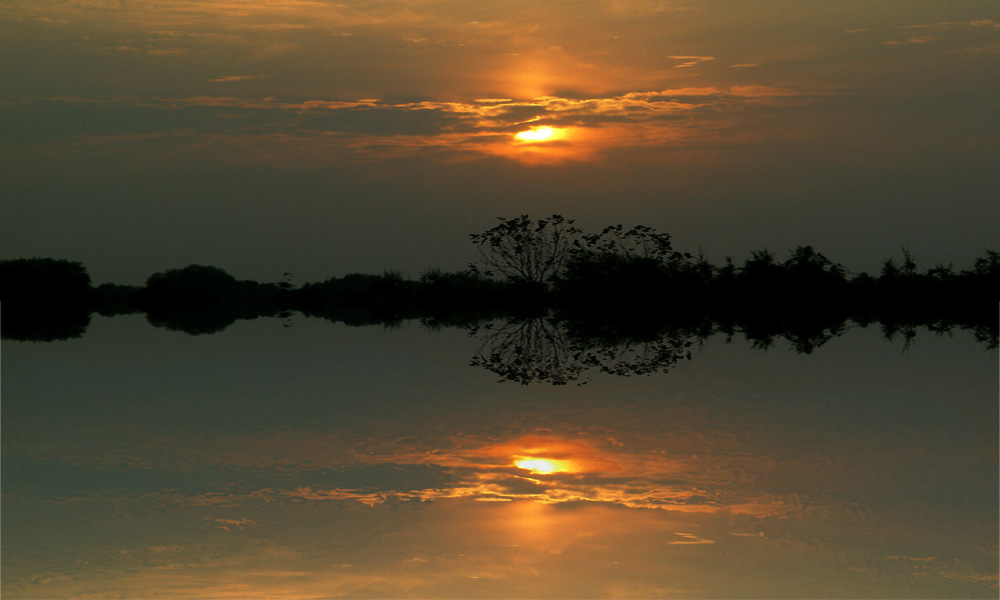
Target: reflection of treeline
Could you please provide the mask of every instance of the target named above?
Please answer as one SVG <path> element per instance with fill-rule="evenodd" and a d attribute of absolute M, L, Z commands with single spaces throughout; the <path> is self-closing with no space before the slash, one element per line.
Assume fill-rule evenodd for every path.
<path fill-rule="evenodd" d="M 920 330 L 944 335 L 965 329 L 990 348 L 996 348 L 998 340 L 995 304 L 989 303 L 834 303 L 799 304 L 755 303 L 677 303 L 666 307 L 655 304 L 559 304 L 546 314 L 525 315 L 482 322 L 472 329 L 481 344 L 471 363 L 496 373 L 502 380 L 525 384 L 543 382 L 560 385 L 585 379 L 590 372 L 625 376 L 664 372 L 683 360 L 691 360 L 691 346 L 719 334 L 731 340 L 742 339 L 763 350 L 780 344 L 805 355 L 853 328 L 877 327 L 885 338 L 909 344 Z"/>

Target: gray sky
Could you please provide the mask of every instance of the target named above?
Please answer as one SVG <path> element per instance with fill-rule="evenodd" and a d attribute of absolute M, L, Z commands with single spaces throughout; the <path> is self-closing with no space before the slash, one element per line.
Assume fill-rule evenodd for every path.
<path fill-rule="evenodd" d="M 428 268 L 460 269 L 476 257 L 467 234 L 490 228 L 498 216 L 562 214 L 591 229 L 614 223 L 648 225 L 673 234 L 678 249 L 739 258 L 765 246 L 780 253 L 807 243 L 853 270 L 872 270 L 907 245 L 924 268 L 940 262 L 966 266 L 987 247 L 996 248 L 1000 206 L 1000 6 L 994 0 L 738 1 L 579 0 L 467 2 L 451 0 L 274 1 L 158 0 L 9 0 L 0 5 L 0 257 L 50 256 L 84 261 L 96 282 L 140 283 L 154 271 L 196 263 L 217 265 L 240 277 L 274 281 L 290 270 L 303 281 L 394 267 L 413 277 Z"/>

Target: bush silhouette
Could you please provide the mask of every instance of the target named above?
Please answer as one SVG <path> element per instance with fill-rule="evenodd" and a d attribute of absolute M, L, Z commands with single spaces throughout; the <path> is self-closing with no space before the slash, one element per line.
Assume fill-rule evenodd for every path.
<path fill-rule="evenodd" d="M 581 235 L 556 282 L 556 288 L 563 299 L 616 301 L 653 300 L 671 299 L 671 295 L 676 293 L 676 275 L 691 256 L 673 250 L 669 234 L 656 232 L 652 227 L 637 226 L 625 231 L 621 224 L 605 227 L 599 234 Z"/>
<path fill-rule="evenodd" d="M 340 278 L 334 277 L 321 282 L 305 284 L 295 293 L 295 298 L 308 304 L 333 303 L 374 303 L 386 301 L 404 301 L 409 300 L 416 286 L 415 282 L 405 280 L 399 272 L 388 271 L 381 275 L 350 273 Z"/>
<path fill-rule="evenodd" d="M 193 301 L 208 302 L 233 299 L 236 295 L 238 285 L 235 278 L 220 268 L 200 265 L 192 265 L 179 269 L 173 269 L 151 275 L 146 282 L 145 299 L 172 302 L 178 301 L 189 302 Z"/>
<path fill-rule="evenodd" d="M 615 301 L 626 301 L 660 299 L 669 293 L 671 274 L 666 265 L 661 261 L 653 257 L 631 256 L 612 253 L 589 253 L 578 255 L 569 260 L 563 274 L 556 283 L 556 288 L 563 299 Z"/>
<path fill-rule="evenodd" d="M 88 300 L 92 291 L 90 277 L 82 263 L 48 258 L 32 258 L 0 261 L 0 300 L 6 301 L 59 302 L 78 302 Z"/>
<path fill-rule="evenodd" d="M 237 280 L 227 272 L 217 267 L 197 265 L 190 265 L 181 269 L 174 269 L 154 274 L 147 279 L 146 285 L 140 296 L 142 301 L 169 302 L 217 302 L 236 301 L 275 302 L 288 292 L 279 284 L 269 284 L 246 280 Z"/>
<path fill-rule="evenodd" d="M 509 287 L 497 281 L 488 278 L 476 271 L 452 272 L 445 272 L 435 269 L 421 274 L 417 291 L 419 302 L 494 302 L 502 299 L 505 293 L 509 292 Z"/>
<path fill-rule="evenodd" d="M 793 250 L 789 258 L 783 263 L 785 286 L 789 292 L 794 292 L 796 287 L 800 290 L 816 292 L 821 291 L 828 294 L 834 291 L 840 291 L 846 283 L 846 270 L 840 265 L 834 263 L 810 246 L 799 246 Z"/>

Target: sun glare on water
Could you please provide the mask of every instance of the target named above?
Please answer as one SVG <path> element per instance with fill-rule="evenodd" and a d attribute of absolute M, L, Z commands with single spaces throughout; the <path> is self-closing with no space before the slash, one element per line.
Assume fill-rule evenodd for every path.
<path fill-rule="evenodd" d="M 570 466 L 564 461 L 544 459 L 540 458 L 529 458 L 515 461 L 515 465 L 519 468 L 524 469 L 536 474 L 545 474 L 568 471 Z"/>
<path fill-rule="evenodd" d="M 565 137 L 565 131 L 561 129 L 546 126 L 529 129 L 525 131 L 519 132 L 514 136 L 515 140 L 522 142 L 533 143 L 553 141 Z"/>

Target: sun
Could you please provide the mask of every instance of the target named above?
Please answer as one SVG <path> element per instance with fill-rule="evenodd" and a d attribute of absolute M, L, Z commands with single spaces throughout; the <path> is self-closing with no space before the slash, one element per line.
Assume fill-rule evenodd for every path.
<path fill-rule="evenodd" d="M 532 143 L 546 142 L 561 139 L 565 136 L 565 130 L 546 126 L 535 127 L 528 130 L 519 132 L 514 136 L 515 140 L 523 142 Z"/>
<path fill-rule="evenodd" d="M 569 470 L 569 465 L 564 461 L 539 458 L 528 458 L 515 461 L 515 466 L 522 469 L 528 470 L 532 473 L 537 474 L 547 474 L 559 472 L 564 472 Z"/>

